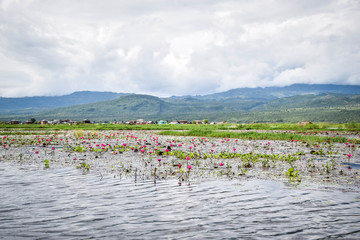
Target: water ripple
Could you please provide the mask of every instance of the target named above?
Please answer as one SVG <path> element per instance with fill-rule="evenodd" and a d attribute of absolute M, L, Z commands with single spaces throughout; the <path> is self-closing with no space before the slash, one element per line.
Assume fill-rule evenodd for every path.
<path fill-rule="evenodd" d="M 194 182 L 189 185 L 178 186 L 177 181 L 167 180 L 154 182 L 146 180 L 136 182 L 132 179 L 116 179 L 104 177 L 101 181 L 96 175 L 83 175 L 77 170 L 72 168 L 48 170 L 29 170 L 21 169 L 1 163 L 0 168 L 1 175 L 0 182 L 1 187 L 0 204 L 0 238 L 13 239 L 122 239 L 200 239 L 208 238 L 217 239 L 245 238 L 256 239 L 272 238 L 281 239 L 301 239 L 360 238 L 360 219 L 359 192 L 325 191 L 310 189 L 292 189 L 279 182 L 255 180 L 215 181 Z"/>

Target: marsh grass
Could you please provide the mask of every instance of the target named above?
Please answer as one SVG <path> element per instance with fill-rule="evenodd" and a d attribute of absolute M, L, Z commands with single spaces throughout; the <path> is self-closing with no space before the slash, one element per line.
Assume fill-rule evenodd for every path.
<path fill-rule="evenodd" d="M 239 124 L 236 129 L 253 130 L 288 130 L 309 131 L 316 130 L 323 131 L 336 130 L 340 131 L 345 130 L 359 131 L 360 129 L 360 123 L 350 123 L 336 124 L 324 122 L 319 122 L 321 123 L 312 123 L 304 125 L 299 124 L 295 123 L 265 123 L 243 124 Z"/>
<path fill-rule="evenodd" d="M 329 141 L 342 143 L 349 142 L 349 139 L 344 137 L 333 137 L 319 136 L 307 135 L 295 134 L 280 132 L 282 133 L 268 132 L 257 132 L 253 131 L 243 132 L 217 131 L 193 130 L 188 131 L 165 131 L 159 132 L 159 135 L 185 136 L 207 137 L 220 138 L 234 138 L 250 140 L 284 140 L 288 141 L 295 140 L 303 142 L 329 142 Z M 350 142 L 355 143 L 360 143 L 360 140 L 356 139 L 351 139 Z"/>
<path fill-rule="evenodd" d="M 7 131 L 15 129 L 26 130 L 286 130 L 309 131 L 360 131 L 360 123 L 346 123 L 342 124 L 322 123 L 315 123 L 304 125 L 296 123 L 265 123 L 243 124 L 226 123 L 222 124 L 166 124 L 160 125 L 156 124 L 142 125 L 110 124 L 84 124 L 80 123 L 75 125 L 59 124 L 53 125 L 47 124 L 49 125 L 32 124 L 20 125 L 0 124 L 0 129 L 3 131 Z"/>

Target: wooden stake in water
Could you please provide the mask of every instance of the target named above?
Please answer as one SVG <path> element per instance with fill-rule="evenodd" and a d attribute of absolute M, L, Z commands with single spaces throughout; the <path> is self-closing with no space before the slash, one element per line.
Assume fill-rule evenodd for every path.
<path fill-rule="evenodd" d="M 154 184 L 156 184 L 156 172 L 157 168 L 155 166 L 154 171 Z"/>

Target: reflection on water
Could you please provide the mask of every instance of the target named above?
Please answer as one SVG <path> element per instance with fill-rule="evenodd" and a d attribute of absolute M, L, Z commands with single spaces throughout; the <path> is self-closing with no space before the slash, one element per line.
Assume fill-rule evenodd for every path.
<path fill-rule="evenodd" d="M 133 179 L 114 179 L 109 176 L 100 177 L 91 174 L 82 175 L 75 169 L 26 170 L 0 163 L 0 183 L 1 187 L 0 202 L 0 238 L 9 239 L 26 239 L 31 238 L 42 239 L 110 239 L 200 239 L 209 238 L 213 239 L 244 238 L 259 239 L 266 238 L 279 239 L 360 238 L 360 194 L 356 192 L 328 191 L 303 188 L 297 189 L 285 186 L 282 182 L 251 180 L 192 182 L 190 186 L 186 185 L 178 186 L 176 181 L 159 181 L 156 185 L 151 181 L 139 181 L 135 183 Z"/>

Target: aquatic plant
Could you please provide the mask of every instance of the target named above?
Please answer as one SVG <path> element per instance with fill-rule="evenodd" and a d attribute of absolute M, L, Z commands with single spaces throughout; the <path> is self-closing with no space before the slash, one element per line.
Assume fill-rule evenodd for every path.
<path fill-rule="evenodd" d="M 316 166 L 315 165 L 314 159 L 312 158 L 307 160 L 307 164 L 306 165 L 310 173 L 311 172 L 315 171 Z"/>
<path fill-rule="evenodd" d="M 83 138 L 85 134 L 83 130 L 75 130 L 73 133 L 74 137 L 78 139 L 82 138 L 82 136 Z"/>
<path fill-rule="evenodd" d="M 351 169 L 350 160 L 352 156 L 352 154 L 347 154 L 348 160 L 348 169 Z"/>
<path fill-rule="evenodd" d="M 50 161 L 47 159 L 45 159 L 44 162 L 44 168 L 49 168 L 50 167 L 49 163 L 50 165 Z"/>
<path fill-rule="evenodd" d="M 334 170 L 336 165 L 336 163 L 334 159 L 331 159 L 331 161 L 327 161 L 324 165 L 323 163 L 323 166 L 327 174 L 328 174 L 332 171 L 330 170 Z"/>
<path fill-rule="evenodd" d="M 297 182 L 299 173 L 293 165 L 304 164 L 301 168 L 301 178 L 306 177 L 320 178 L 325 175 L 328 179 L 337 175 L 333 171 L 343 158 L 339 156 L 332 156 L 337 153 L 346 157 L 350 166 L 351 158 L 357 157 L 358 145 L 350 143 L 348 133 L 329 133 L 329 136 L 342 135 L 346 136 L 346 144 L 340 144 L 335 141 L 331 143 L 334 148 L 329 152 L 329 144 L 314 141 L 308 142 L 297 141 L 297 139 L 289 141 L 272 141 L 270 149 L 269 141 L 239 140 L 228 137 L 222 138 L 215 138 L 176 136 L 163 137 L 154 132 L 99 132 L 91 138 L 87 138 L 87 131 L 84 131 L 85 138 L 75 138 L 72 131 L 60 133 L 51 133 L 43 131 L 33 135 L 14 135 L 8 132 L 5 139 L 1 138 L 1 144 L 6 145 L 2 150 L 3 158 L 7 160 L 16 159 L 17 164 L 21 159 L 45 165 L 40 157 L 34 157 L 35 150 L 40 155 L 53 156 L 56 147 L 57 158 L 52 158 L 61 166 L 71 165 L 88 172 L 91 166 L 104 173 L 103 166 L 113 166 L 108 168 L 108 172 L 112 173 L 115 169 L 120 176 L 124 175 L 138 178 L 151 178 L 154 173 L 157 179 L 165 179 L 169 176 L 179 177 L 179 182 L 189 179 L 190 175 L 194 177 L 214 176 L 229 177 L 246 175 L 259 176 L 262 172 L 272 168 L 266 175 L 276 177 L 284 174 L 285 169 L 293 168 L 293 170 L 287 170 L 289 179 L 293 178 Z M 21 148 L 28 149 L 24 156 L 12 153 L 12 149 Z M 314 161 L 313 155 L 327 155 L 331 161 L 323 162 L 324 156 Z M 298 135 L 303 134 L 326 134 L 319 132 L 306 132 L 293 134 L 287 130 L 286 134 Z M 73 161 L 74 157 L 80 158 L 84 162 Z M 309 150 L 314 150 L 322 154 L 311 154 Z M 120 160 L 125 160 L 121 165 L 116 165 Z M 347 153 L 351 153 L 350 160 Z M 158 170 L 153 171 L 155 165 Z M 281 135 L 281 131 L 275 134 Z M 129 167 L 128 158 L 131 163 Z M 191 165 L 191 169 L 186 167 Z"/>
<path fill-rule="evenodd" d="M 81 164 L 77 166 L 77 168 L 88 171 L 90 170 L 90 165 L 84 161 L 81 163 L 79 163 Z"/>
<path fill-rule="evenodd" d="M 287 177 L 288 176 L 290 181 L 293 181 L 291 182 L 296 181 L 301 182 L 301 179 L 299 174 L 299 170 L 295 170 L 295 168 L 294 167 L 290 167 L 285 173 Z"/>
<path fill-rule="evenodd" d="M 247 169 L 244 169 L 240 167 L 240 164 L 238 167 L 239 172 L 240 171 L 239 175 L 245 175 L 247 171 Z"/>
<path fill-rule="evenodd" d="M 310 151 L 310 154 L 315 155 L 325 155 L 324 150 L 325 149 L 321 148 L 320 149 L 316 151 L 317 150 L 314 150 Z"/>
<path fill-rule="evenodd" d="M 262 167 L 265 168 L 269 168 L 270 166 L 269 157 L 265 157 L 267 158 L 263 158 L 262 161 Z"/>
<path fill-rule="evenodd" d="M 85 147 L 81 146 L 77 146 L 72 150 L 75 152 L 85 152 L 85 150 L 86 152 Z"/>

